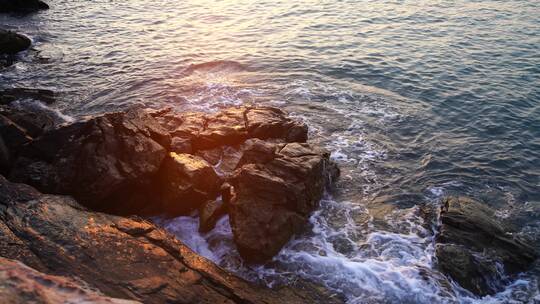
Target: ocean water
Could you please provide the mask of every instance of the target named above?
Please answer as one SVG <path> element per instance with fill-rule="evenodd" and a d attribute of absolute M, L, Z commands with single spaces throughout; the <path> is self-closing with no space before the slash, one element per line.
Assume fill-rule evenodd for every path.
<path fill-rule="evenodd" d="M 474 197 L 496 209 L 500 220 L 515 225 L 518 232 L 540 251 L 540 1 L 510 1 L 407 1 L 246 1 L 168 1 L 49 0 L 51 10 L 27 16 L 0 16 L 0 26 L 25 33 L 33 39 L 33 48 L 19 56 L 19 63 L 0 71 L 0 87 L 40 87 L 59 92 L 59 101 L 51 107 L 65 118 L 120 109 L 139 103 L 152 107 L 171 106 L 181 110 L 215 111 L 223 107 L 246 104 L 274 105 L 309 123 L 311 140 L 328 148 L 343 171 L 336 190 L 329 192 L 311 219 L 311 229 L 293 239 L 271 263 L 256 267 L 243 265 L 234 249 L 227 218 L 222 219 L 214 231 L 203 236 L 196 232 L 197 218 L 186 217 L 159 221 L 198 252 L 247 279 L 272 286 L 290 284 L 299 279 L 313 280 L 346 297 L 349 303 L 540 303 L 538 263 L 495 296 L 476 298 L 437 271 L 433 251 L 433 224 L 437 218 L 426 219 L 425 210 L 437 210 L 444 195 L 456 194 Z"/>

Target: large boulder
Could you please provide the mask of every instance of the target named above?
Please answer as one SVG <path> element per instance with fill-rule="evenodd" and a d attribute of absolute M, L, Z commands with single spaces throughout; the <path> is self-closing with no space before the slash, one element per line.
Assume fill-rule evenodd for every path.
<path fill-rule="evenodd" d="M 314 289 L 308 292 L 289 288 L 273 290 L 251 284 L 218 267 L 211 262 L 199 256 L 171 235 L 147 221 L 137 218 L 127 218 L 88 211 L 70 197 L 42 194 L 27 185 L 10 183 L 0 175 L 0 256 L 20 261 L 43 273 L 76 278 L 110 297 L 135 300 L 148 303 L 335 303 L 338 299 L 330 299 Z"/>
<path fill-rule="evenodd" d="M 449 197 L 444 200 L 440 213 L 441 226 L 437 235 L 436 253 L 439 269 L 451 277 L 464 288 L 474 293 L 482 296 L 495 293 L 503 289 L 512 277 L 518 273 L 526 270 L 534 261 L 537 257 L 534 249 L 513 234 L 511 228 L 501 223 L 496 217 L 493 210 L 481 203 L 466 197 Z"/>
<path fill-rule="evenodd" d="M 27 37 L 23 35 L 10 31 L 0 29 L 0 54 L 13 55 L 17 53 L 25 50 L 29 48 L 31 44 L 31 40 Z M 1 2 L 0 5 L 1 8 Z"/>
<path fill-rule="evenodd" d="M 130 200 L 126 200 L 131 194 L 151 184 L 161 165 L 170 144 L 170 136 L 156 122 L 153 118 L 141 110 L 135 109 L 126 112 L 110 113 L 99 116 L 86 118 L 80 121 L 54 129 L 33 140 L 22 149 L 10 174 L 10 179 L 32 185 L 46 193 L 71 194 L 86 205 L 97 210 L 103 210 L 115 213 L 136 213 L 141 206 Z"/>
<path fill-rule="evenodd" d="M 164 213 L 171 215 L 176 215 L 187 214 L 191 211 L 198 209 L 206 201 L 215 199 L 219 192 L 221 181 L 211 165 L 201 157 L 189 154 L 178 154 L 171 152 L 166 157 L 159 172 L 159 181 L 155 188 L 159 190 L 160 210 Z"/>
<path fill-rule="evenodd" d="M 231 181 L 236 193 L 229 203 L 230 221 L 236 245 L 242 257 L 249 262 L 259 263 L 268 260 L 278 253 L 294 234 L 299 232 L 305 225 L 310 214 L 318 207 L 326 186 L 337 177 L 338 172 L 334 165 L 329 159 L 329 154 L 304 143 L 275 144 L 274 150 L 266 145 L 262 143 L 251 145 L 258 151 L 270 148 L 266 151 L 274 151 L 272 158 L 264 153 L 258 156 L 255 152 L 245 160 Z"/>
<path fill-rule="evenodd" d="M 49 6 L 44 2 L 40 0 L 0 0 L 0 13 L 29 13 L 41 10 L 49 9 Z"/>
<path fill-rule="evenodd" d="M 135 304 L 140 302 L 136 301 L 117 299 L 104 296 L 101 293 L 84 286 L 72 279 L 64 277 L 48 275 L 35 270 L 19 262 L 0 257 L 0 298 L 3 304 L 38 303 L 48 304 L 61 303 L 84 303 L 107 304 Z"/>

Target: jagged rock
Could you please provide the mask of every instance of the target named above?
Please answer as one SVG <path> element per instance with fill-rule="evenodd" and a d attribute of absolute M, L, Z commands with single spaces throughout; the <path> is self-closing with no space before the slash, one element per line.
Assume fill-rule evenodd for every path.
<path fill-rule="evenodd" d="M 58 276 L 47 275 L 37 271 L 19 262 L 0 257 L 0 298 L 3 304 L 36 303 L 50 304 L 59 303 L 85 303 L 108 304 L 135 304 L 141 302 L 107 297 L 98 292 L 80 284 L 72 279 Z"/>
<path fill-rule="evenodd" d="M 519 238 L 512 235 L 510 227 L 506 226 L 496 219 L 494 211 L 485 205 L 465 197 L 449 197 L 444 200 L 440 213 L 441 225 L 437 236 L 436 253 L 440 270 L 449 275 L 464 288 L 474 293 L 482 296 L 498 292 L 508 283 L 511 276 L 525 270 L 533 263 L 537 256 L 533 248 L 526 244 Z"/>
<path fill-rule="evenodd" d="M 31 44 L 31 40 L 27 37 L 23 35 L 10 31 L 0 29 L 0 54 L 4 54 L 13 55 L 29 48 Z M 0 2 L 0 7 L 2 6 Z"/>
<path fill-rule="evenodd" d="M 221 200 L 209 200 L 202 204 L 199 209 L 199 232 L 205 233 L 211 231 L 215 226 L 218 220 L 227 213 L 227 207 L 225 203 Z"/>
<path fill-rule="evenodd" d="M 43 110 L 43 109 L 20 106 L 16 107 L 10 106 L 0 106 L 0 115 L 4 117 L 2 120 L 7 124 L 7 119 L 24 131 L 29 137 L 35 138 L 52 129 L 57 125 L 57 120 L 51 113 Z"/>
<path fill-rule="evenodd" d="M 307 127 L 306 125 L 287 118 L 284 112 L 276 108 L 266 107 L 262 108 L 251 108 L 247 110 L 245 114 L 246 120 L 246 127 L 251 138 L 267 139 L 270 138 L 282 138 L 286 142 L 303 142 L 307 141 Z"/>
<path fill-rule="evenodd" d="M 247 138 L 248 134 L 246 128 L 246 123 L 244 115 L 246 109 L 242 108 L 229 108 L 212 115 L 207 115 L 204 128 L 200 132 L 194 143 L 196 150 L 210 149 L 221 146 L 228 145 L 234 145 L 242 142 Z"/>
<path fill-rule="evenodd" d="M 187 138 L 175 137 L 173 137 L 171 143 L 171 151 L 179 154 L 186 153 L 191 154 L 193 150 L 191 143 L 191 140 Z"/>
<path fill-rule="evenodd" d="M 45 2 L 38 0 L 0 0 L 0 13 L 29 13 L 34 12 L 40 10 L 49 9 L 49 6 Z"/>
<path fill-rule="evenodd" d="M 0 90 L 0 103 L 5 105 L 19 99 L 29 99 L 38 100 L 48 104 L 55 102 L 55 95 L 53 91 L 42 89 L 17 88 L 11 88 L 9 89 Z"/>
<path fill-rule="evenodd" d="M 161 211 L 171 215 L 175 215 L 186 214 L 193 210 L 197 209 L 206 201 L 215 199 L 219 192 L 221 181 L 210 164 L 202 158 L 194 155 L 186 154 L 178 154 L 171 152 L 165 159 L 159 172 L 159 184 L 155 187 L 158 187 L 160 192 L 160 199 Z"/>
<path fill-rule="evenodd" d="M 184 215 L 198 209 L 201 216 L 201 231 L 208 231 L 227 208 L 209 203 L 215 201 L 224 180 L 232 179 L 236 195 L 231 195 L 230 219 L 237 245 L 243 257 L 251 261 L 264 261 L 277 253 L 293 234 L 301 230 L 311 212 L 316 209 L 325 187 L 339 172 L 327 153 L 304 143 L 294 142 L 307 140 L 307 127 L 289 118 L 280 109 L 244 107 L 226 109 L 216 114 L 190 113 L 175 114 L 169 109 L 157 111 L 145 110 L 133 110 L 123 113 L 111 113 L 86 119 L 48 131 L 23 146 L 10 173 L 10 179 L 30 184 L 47 193 L 72 195 L 87 207 L 115 214 L 155 215 L 164 213 L 171 216 Z M 172 148 L 189 150 L 192 154 L 170 152 Z M 174 140 L 171 148 L 170 137 Z"/>
<path fill-rule="evenodd" d="M 134 109 L 123 113 L 110 113 L 95 117 L 86 118 L 80 121 L 51 130 L 25 146 L 11 171 L 10 176 L 14 181 L 23 182 L 34 186 L 44 192 L 73 195 L 84 204 L 98 210 L 104 210 L 116 213 L 132 213 L 143 207 L 125 199 L 134 192 L 152 183 L 152 179 L 158 171 L 170 145 L 170 137 L 156 122 L 153 118 L 142 111 Z"/>
<path fill-rule="evenodd" d="M 313 289 L 306 292 L 297 289 L 285 288 L 274 290 L 253 285 L 223 270 L 207 260 L 197 255 L 171 235 L 148 222 L 137 218 L 127 218 L 88 211 L 71 198 L 63 196 L 43 195 L 29 186 L 10 183 L 0 175 L 0 256 L 18 260 L 43 273 L 75 278 L 111 297 L 135 300 L 148 303 L 332 303 L 340 300 L 327 297 Z"/>
<path fill-rule="evenodd" d="M 208 150 L 224 146 L 233 146 L 241 144 L 247 139 L 251 138 L 270 139 L 280 139 L 284 142 L 305 142 L 307 138 L 307 125 L 287 117 L 286 113 L 276 108 L 268 107 L 240 107 L 225 109 L 215 114 L 196 113 L 190 112 L 176 114 L 169 109 L 162 111 L 155 111 L 151 113 L 173 137 L 181 138 L 183 143 L 189 142 L 194 152 L 201 150 Z"/>
<path fill-rule="evenodd" d="M 240 253 L 245 260 L 257 263 L 266 261 L 278 253 L 293 235 L 301 230 L 306 223 L 310 213 L 317 208 L 326 186 L 330 179 L 337 178 L 329 174 L 336 174 L 336 171 L 327 169 L 332 167 L 328 153 L 314 148 L 307 144 L 289 143 L 284 146 L 276 144 L 274 158 L 252 158 L 261 163 L 244 164 L 231 180 L 236 193 L 230 203 L 229 210 L 230 220 L 235 242 Z"/>

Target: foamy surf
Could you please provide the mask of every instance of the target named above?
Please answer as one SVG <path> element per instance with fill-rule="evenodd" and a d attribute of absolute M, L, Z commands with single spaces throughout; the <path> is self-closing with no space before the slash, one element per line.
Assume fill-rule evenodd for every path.
<path fill-rule="evenodd" d="M 273 287 L 286 285 L 298 280 L 307 280 L 324 285 L 332 291 L 345 296 L 348 304 L 373 303 L 520 303 L 520 299 L 538 299 L 538 290 L 535 279 L 524 275 L 512 283 L 503 291 L 495 295 L 482 298 L 475 297 L 436 270 L 433 246 L 434 234 L 419 215 L 417 207 L 412 208 L 401 215 L 401 221 L 392 224 L 399 227 L 399 233 L 374 229 L 369 223 L 358 222 L 357 216 L 367 211 L 347 202 L 337 202 L 328 197 L 321 202 L 321 208 L 310 217 L 311 229 L 304 234 L 296 237 L 271 261 L 262 266 L 250 266 L 243 263 L 234 246 L 231 229 L 227 217 L 221 219 L 214 230 L 206 234 L 199 234 L 198 229 L 198 217 L 180 217 L 173 219 L 156 219 L 156 221 L 198 253 L 225 268 L 249 280 L 258 282 Z M 329 218 L 335 218 L 339 224 L 329 222 Z"/>

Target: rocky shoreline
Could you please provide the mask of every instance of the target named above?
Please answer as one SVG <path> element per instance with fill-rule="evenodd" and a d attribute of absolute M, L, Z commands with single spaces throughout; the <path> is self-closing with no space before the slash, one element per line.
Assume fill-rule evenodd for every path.
<path fill-rule="evenodd" d="M 19 101 L 55 103 L 55 94 L 48 90 L 11 88 L 0 90 L 0 298 L 8 299 L 8 303 L 39 301 L 50 303 L 81 301 L 107 303 L 342 303 L 347 295 L 337 295 L 312 282 L 273 289 L 247 282 L 195 253 L 172 235 L 148 220 L 152 216 L 199 215 L 200 232 L 211 231 L 219 219 L 228 214 L 236 247 L 246 264 L 260 264 L 269 261 L 296 235 L 309 228 L 309 216 L 319 208 L 320 200 L 339 178 L 340 171 L 328 152 L 308 142 L 308 126 L 291 118 L 282 110 L 273 107 L 247 106 L 222 109 L 218 113 L 178 112 L 171 108 L 156 109 L 136 108 L 80 118 L 70 122 L 61 122 L 50 113 L 20 106 Z M 537 252 L 513 233 L 512 228 L 497 222 L 493 210 L 469 198 L 448 197 L 428 220 L 435 232 L 435 265 L 439 270 L 472 294 L 483 296 L 497 293 L 537 260 Z M 0 53 L 11 56 L 30 46 L 30 40 L 14 33 L 0 31 Z M 47 8 L 39 1 L 29 1 L 27 8 L 10 8 L 9 12 L 27 12 Z M 0 7 L 6 2 L 13 6 L 18 1 L 0 1 Z"/>

